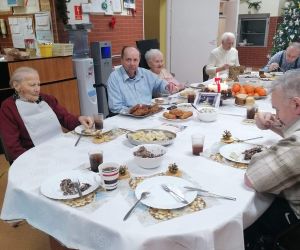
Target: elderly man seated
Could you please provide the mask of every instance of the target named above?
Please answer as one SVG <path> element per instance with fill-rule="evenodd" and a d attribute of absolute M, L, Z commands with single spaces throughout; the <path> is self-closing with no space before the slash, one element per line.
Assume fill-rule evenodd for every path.
<path fill-rule="evenodd" d="M 285 72 L 289 70 L 294 69 L 300 68 L 300 59 L 299 61 L 300 54 L 300 43 L 298 42 L 294 42 L 290 44 L 286 50 L 277 52 L 276 54 L 272 56 L 268 63 L 263 69 L 265 72 L 278 71 Z"/>
<path fill-rule="evenodd" d="M 121 54 L 121 62 L 122 66 L 111 73 L 107 82 L 108 96 L 108 101 L 111 112 L 118 113 L 124 111 L 128 111 L 129 108 L 138 104 L 150 104 L 152 100 L 152 95 L 155 93 L 159 93 L 168 94 L 176 91 L 176 87 L 174 83 L 168 83 L 167 81 L 160 79 L 157 75 L 146 69 L 138 67 L 140 59 L 140 53 L 135 47 L 123 47 Z"/>
<path fill-rule="evenodd" d="M 260 153 L 255 154 L 252 158 L 245 174 L 245 184 L 254 189 L 258 192 L 274 194 L 275 199 L 269 209 L 251 226 L 245 230 L 245 249 L 273 249 L 274 241 L 276 237 L 294 224 L 300 223 L 300 87 L 300 70 L 291 70 L 281 77 L 275 80 L 272 84 L 272 106 L 276 110 L 276 114 L 266 113 L 258 113 L 255 120 L 259 129 L 270 129 L 284 138 L 269 148 L 264 150 Z"/>
<path fill-rule="evenodd" d="M 211 78 L 215 77 L 216 73 L 221 72 L 228 70 L 230 66 L 240 66 L 238 56 L 238 51 L 233 47 L 235 43 L 235 35 L 230 32 L 226 32 L 222 35 L 221 40 L 221 45 L 213 50 L 212 50 L 210 54 L 208 63 L 206 67 L 206 72 L 209 76 Z"/>
<path fill-rule="evenodd" d="M 184 83 L 180 83 L 176 80 L 172 74 L 167 71 L 164 67 L 164 62 L 163 55 L 161 51 L 157 49 L 151 49 L 145 53 L 145 58 L 150 69 L 153 73 L 157 74 L 160 78 L 165 80 L 170 83 L 174 83 L 178 90 L 178 91 L 184 89 L 185 86 Z"/>

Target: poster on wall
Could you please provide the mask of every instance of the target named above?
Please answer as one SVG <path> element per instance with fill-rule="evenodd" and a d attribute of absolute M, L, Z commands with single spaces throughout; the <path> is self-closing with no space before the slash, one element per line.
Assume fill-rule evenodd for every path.
<path fill-rule="evenodd" d="M 10 30 L 11 31 L 13 46 L 15 48 L 25 48 L 24 38 L 25 39 L 35 39 L 35 37 L 33 27 L 32 17 L 10 17 L 8 18 Z"/>
<path fill-rule="evenodd" d="M 11 9 L 6 0 L 0 0 L 0 12 L 10 12 L 11 10 Z"/>
<path fill-rule="evenodd" d="M 52 27 L 51 20 L 50 12 L 41 12 L 35 14 L 35 22 L 36 38 L 38 43 L 49 43 L 54 42 L 53 37 Z"/>
<path fill-rule="evenodd" d="M 136 9 L 135 8 L 135 0 L 123 0 L 124 4 L 124 8 Z"/>
<path fill-rule="evenodd" d="M 26 0 L 24 6 L 13 7 L 13 10 L 14 14 L 31 14 L 36 13 L 40 11 L 39 2 L 39 0 Z"/>

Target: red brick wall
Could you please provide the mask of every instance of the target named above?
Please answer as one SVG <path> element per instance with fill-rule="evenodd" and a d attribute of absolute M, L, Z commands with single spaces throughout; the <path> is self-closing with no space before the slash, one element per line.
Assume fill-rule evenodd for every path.
<path fill-rule="evenodd" d="M 133 15 L 125 16 L 117 15 L 115 16 L 116 20 L 115 28 L 111 29 L 109 26 L 112 16 L 98 15 L 90 15 L 90 22 L 92 23 L 93 27 L 88 35 L 89 42 L 98 41 L 105 41 L 107 40 L 112 42 L 112 55 L 119 55 L 123 46 L 128 45 L 135 46 L 135 41 L 143 39 L 143 0 L 136 0 L 136 11 Z M 53 30 L 55 42 L 68 42 L 68 35 L 66 31 L 64 31 L 64 27 L 60 19 L 56 15 L 56 11 L 54 7 L 54 0 L 50 0 L 52 9 L 51 13 L 52 17 Z M 6 39 L 0 38 L 0 47 L 13 47 L 10 33 Z M 7 15 L 1 17 L 7 19 Z M 114 60 L 115 65 L 119 63 Z M 9 27 L 7 27 L 9 32 Z"/>
<path fill-rule="evenodd" d="M 272 46 L 273 37 L 274 37 L 277 27 L 277 26 L 281 19 L 280 17 L 270 17 L 269 30 L 268 38 L 267 47 L 240 47 L 238 46 L 237 48 L 239 52 L 239 61 L 241 65 L 254 67 L 256 68 L 260 68 L 264 66 L 268 61 L 267 55 L 271 52 Z"/>

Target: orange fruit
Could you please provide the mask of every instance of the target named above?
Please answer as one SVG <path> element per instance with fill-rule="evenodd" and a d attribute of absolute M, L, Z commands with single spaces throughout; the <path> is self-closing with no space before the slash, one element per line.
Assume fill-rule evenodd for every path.
<path fill-rule="evenodd" d="M 262 89 L 259 89 L 257 93 L 260 95 L 258 96 L 266 96 L 266 94 L 267 94 L 265 89 L 264 88 L 260 88 Z"/>
<path fill-rule="evenodd" d="M 244 87 L 246 92 L 248 93 L 246 94 L 254 93 L 254 87 L 252 85 L 248 85 Z"/>
<path fill-rule="evenodd" d="M 239 92 L 241 87 L 240 84 L 236 83 L 235 82 L 232 86 L 232 91 L 235 92 Z"/>
<path fill-rule="evenodd" d="M 242 87 L 241 86 L 239 93 L 242 94 L 247 94 L 246 90 Z"/>

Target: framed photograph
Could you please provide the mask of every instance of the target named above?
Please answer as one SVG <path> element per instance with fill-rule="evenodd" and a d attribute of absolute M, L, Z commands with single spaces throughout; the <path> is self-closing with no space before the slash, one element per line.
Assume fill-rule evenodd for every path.
<path fill-rule="evenodd" d="M 213 107 L 218 108 L 220 104 L 221 95 L 220 93 L 208 92 L 199 92 L 196 97 L 194 103 L 194 105 L 198 107 L 199 106 L 209 106 Z"/>

